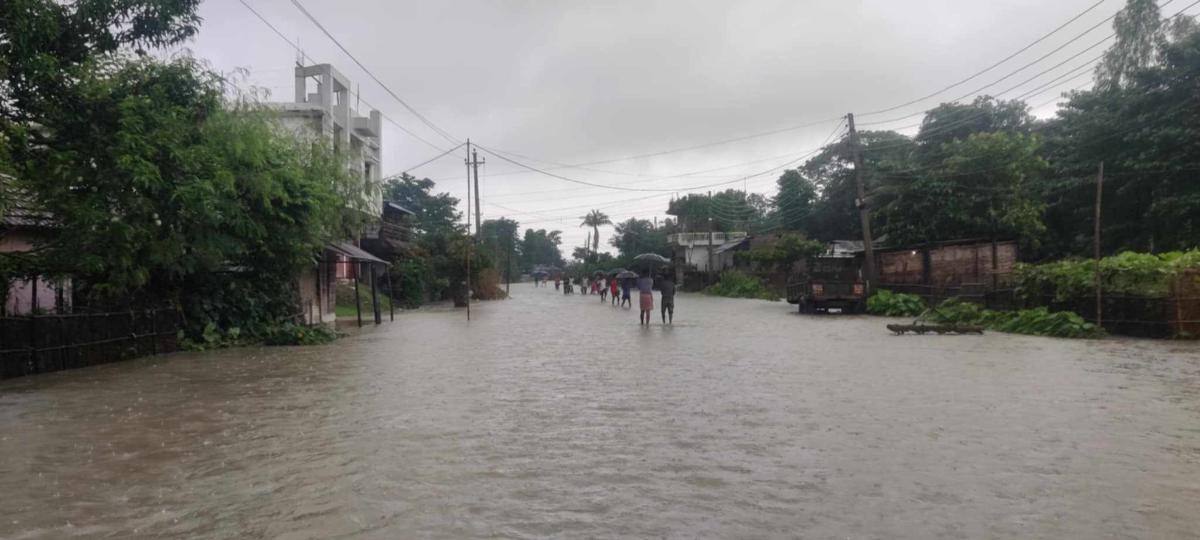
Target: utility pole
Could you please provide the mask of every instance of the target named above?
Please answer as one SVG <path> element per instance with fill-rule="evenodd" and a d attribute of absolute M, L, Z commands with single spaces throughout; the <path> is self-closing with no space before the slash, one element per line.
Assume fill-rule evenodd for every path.
<path fill-rule="evenodd" d="M 475 225 L 476 237 L 480 236 L 481 221 L 480 200 L 481 199 L 479 185 L 479 165 L 485 163 L 485 161 L 480 161 L 475 150 L 471 150 L 471 154 L 472 160 L 470 164 L 473 168 L 474 172 L 475 209 Z M 468 203 L 468 213 L 469 211 L 469 201 Z"/>
<path fill-rule="evenodd" d="M 470 237 L 466 247 L 465 267 L 466 269 L 465 290 L 467 320 L 470 321 L 471 317 L 471 311 L 470 306 L 471 298 L 471 249 L 474 239 Z M 466 199 L 467 211 L 465 212 L 467 221 L 467 234 L 470 235 L 471 223 L 471 215 L 470 211 L 471 197 L 471 166 L 469 162 L 467 164 L 467 191 Z M 467 139 L 466 145 L 468 156 L 472 153 L 470 140 Z"/>
<path fill-rule="evenodd" d="M 864 168 L 858 134 L 856 130 L 853 113 L 849 113 L 847 117 L 848 127 L 855 168 L 855 176 L 857 195 L 856 205 L 859 211 L 864 245 L 864 268 L 866 275 L 866 296 L 870 295 L 875 285 L 876 277 L 874 254 L 870 224 L 870 210 L 866 201 L 866 193 L 863 176 Z"/>
<path fill-rule="evenodd" d="M 1095 218 L 1094 223 L 1094 276 L 1096 323 L 1097 327 L 1102 326 L 1102 295 L 1101 272 L 1101 229 L 1102 207 L 1102 190 L 1104 171 L 1104 162 L 1100 161 L 1096 186 Z"/>
<path fill-rule="evenodd" d="M 714 253 L 713 246 L 714 236 L 713 232 L 712 197 L 711 189 L 707 194 L 708 198 L 707 202 L 708 220 L 708 269 L 709 279 L 708 279 L 710 286 L 713 282 L 712 276 L 714 269 Z"/>

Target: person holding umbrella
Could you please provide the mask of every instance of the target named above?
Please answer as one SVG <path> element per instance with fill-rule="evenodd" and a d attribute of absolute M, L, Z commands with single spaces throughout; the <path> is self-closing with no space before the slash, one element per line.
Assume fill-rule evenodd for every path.
<path fill-rule="evenodd" d="M 640 310 L 639 317 L 639 324 L 649 325 L 653 308 L 653 279 L 649 270 L 645 270 L 637 281 L 637 286 L 639 290 L 639 306 Z"/>
<path fill-rule="evenodd" d="M 635 273 L 630 271 L 624 271 L 615 276 L 620 282 L 622 293 L 620 305 L 622 307 L 632 307 L 630 291 L 634 281 L 639 276 Z"/>

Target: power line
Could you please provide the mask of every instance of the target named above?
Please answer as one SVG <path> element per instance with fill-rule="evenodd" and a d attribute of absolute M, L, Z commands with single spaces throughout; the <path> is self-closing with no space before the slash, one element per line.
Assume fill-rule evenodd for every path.
<path fill-rule="evenodd" d="M 892 107 L 861 113 L 860 117 L 870 116 L 889 112 L 921 102 L 941 94 L 968 82 L 996 68 L 1021 54 L 1062 30 L 1102 4 L 1107 0 L 1099 0 L 1058 27 L 1003 59 L 961 80 L 925 96 Z M 1103 21 L 1106 22 L 1113 17 Z"/>
<path fill-rule="evenodd" d="M 1082 32 L 1048 53 L 1030 62 L 992 82 L 953 100 L 952 103 L 957 102 L 975 95 L 1021 72 L 1055 54 L 1116 17 L 1118 12 Z M 888 120 L 864 123 L 860 125 L 879 125 L 898 121 L 926 114 L 933 109 L 928 109 Z M 1098 42 L 1067 59 L 1069 61 L 1102 44 L 1117 35 L 1115 31 Z M 1200 3 L 1198 0 L 1185 7 L 1167 20 L 1177 17 L 1190 8 Z M 1014 89 L 1046 73 L 1045 71 L 1009 89 Z M 1175 0 L 1168 0 L 1158 7 L 1165 7 Z M 1062 65 L 1061 63 L 1050 70 Z"/>
<path fill-rule="evenodd" d="M 462 142 L 429 120 L 406 102 L 362 63 L 344 46 L 297 0 L 290 0 L 295 7 L 362 70 L 400 104 L 423 123 L 435 132 L 452 143 L 456 144 Z"/>
<path fill-rule="evenodd" d="M 414 170 L 439 159 L 455 151 L 465 145 L 465 142 L 456 146 L 441 153 L 434 157 L 422 162 L 418 164 L 407 168 L 403 170 L 401 174 L 405 174 L 410 171 Z"/>
<path fill-rule="evenodd" d="M 259 12 L 252 7 L 244 0 L 237 0 L 250 12 L 282 40 L 293 48 L 301 57 L 307 61 L 316 62 L 316 60 L 302 50 L 297 43 L 294 42 L 285 35 Z M 417 140 L 439 151 L 446 150 L 418 135 L 390 117 L 390 116 L 380 111 L 381 116 L 403 132 Z M 361 100 L 364 104 L 373 109 L 379 110 L 380 109 L 365 100 Z"/>

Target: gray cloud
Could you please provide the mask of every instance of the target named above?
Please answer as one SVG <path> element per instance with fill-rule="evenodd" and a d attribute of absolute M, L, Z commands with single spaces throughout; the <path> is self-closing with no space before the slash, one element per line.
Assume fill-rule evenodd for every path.
<path fill-rule="evenodd" d="M 905 102 L 967 76 L 1022 47 L 1090 5 L 1095 0 L 956 0 L 627 1 L 621 2 L 301 0 L 333 34 L 406 101 L 450 133 L 489 146 L 562 163 L 587 162 L 701 144 Z M 586 234 L 573 217 L 599 206 L 615 218 L 662 216 L 669 195 L 616 203 L 656 195 L 589 188 L 534 174 L 501 174 L 518 169 L 488 155 L 483 184 L 485 218 L 506 215 L 536 228 L 562 228 L 568 246 L 581 244 Z M 204 24 L 191 49 L 221 70 L 249 69 L 248 83 L 270 88 L 279 100 L 290 98 L 293 51 L 235 0 L 210 0 L 201 7 Z M 593 167 L 627 174 L 670 175 L 803 152 L 820 144 L 834 127 L 832 123 L 727 145 Z M 287 0 L 247 0 L 313 57 L 332 63 L 361 86 L 361 97 L 431 142 L 451 147 L 405 111 L 314 28 Z M 785 157 L 692 177 L 638 182 L 638 177 L 569 169 L 555 172 L 590 182 L 672 188 L 706 184 L 766 169 L 786 161 Z M 397 173 L 438 153 L 387 124 L 384 173 Z M 438 179 L 440 188 L 461 197 L 466 189 L 462 156 L 445 158 L 414 173 Z M 1018 60 L 1030 60 L 1118 10 L 1124 0 L 1112 0 Z M 1022 64 L 1015 61 L 941 98 L 949 100 Z M 750 191 L 770 191 L 776 173 L 745 182 Z M 1060 53 L 1060 60 L 1100 38 L 1107 27 Z M 894 114 L 900 116 L 937 104 L 933 99 Z M 492 204 L 531 213 L 517 214 Z"/>

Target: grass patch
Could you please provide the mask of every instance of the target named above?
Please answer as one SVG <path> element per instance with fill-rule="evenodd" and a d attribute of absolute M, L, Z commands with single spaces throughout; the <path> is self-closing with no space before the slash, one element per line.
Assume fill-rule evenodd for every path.
<path fill-rule="evenodd" d="M 353 283 L 338 283 L 336 293 L 335 313 L 337 317 L 356 317 L 356 309 L 354 287 Z M 369 286 L 363 287 L 360 283 L 360 293 L 361 307 L 364 318 L 373 317 L 372 302 Z M 392 300 L 380 291 L 378 295 L 381 313 L 388 313 Z"/>
<path fill-rule="evenodd" d="M 739 271 L 731 270 L 722 273 L 718 282 L 704 290 L 705 294 L 731 298 L 740 298 L 761 299 L 775 301 L 779 301 L 779 296 L 768 288 L 759 278 L 745 274 Z"/>

